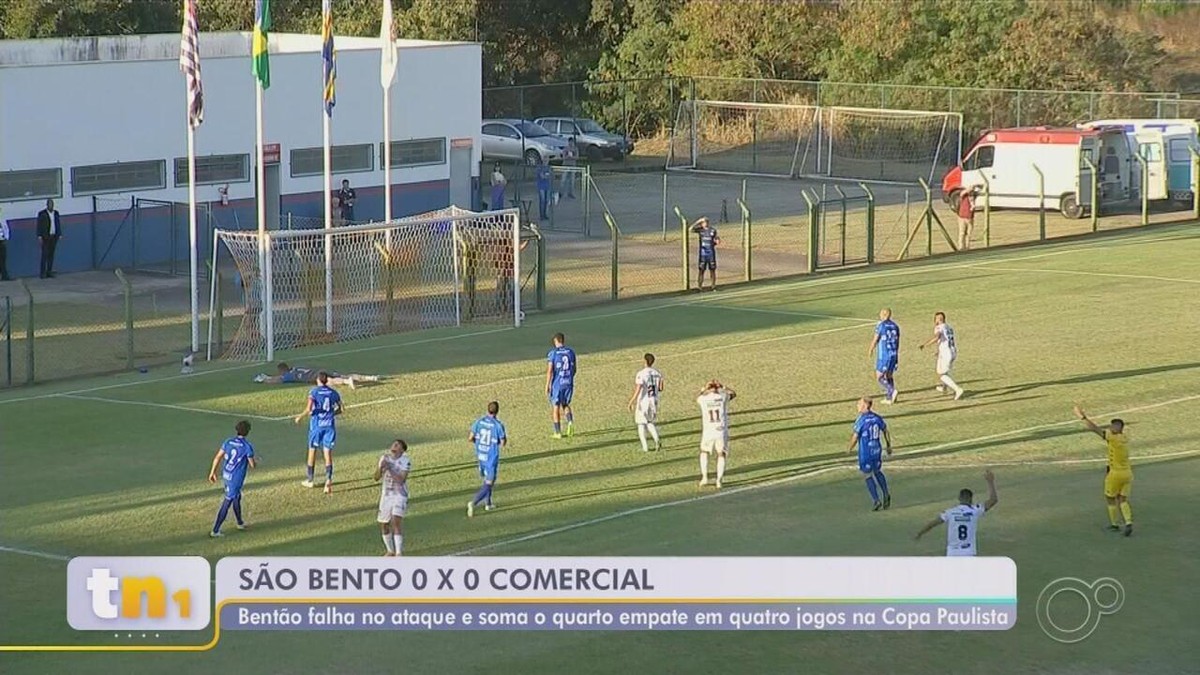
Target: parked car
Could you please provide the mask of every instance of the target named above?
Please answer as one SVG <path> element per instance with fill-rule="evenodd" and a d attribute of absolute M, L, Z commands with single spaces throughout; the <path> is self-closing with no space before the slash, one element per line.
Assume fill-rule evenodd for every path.
<path fill-rule="evenodd" d="M 562 116 L 538 118 L 535 122 L 543 127 L 552 134 L 564 140 L 574 137 L 581 154 L 591 160 L 598 160 L 605 157 L 617 160 L 622 160 L 633 151 L 633 143 L 631 139 L 609 132 L 592 119 Z"/>
<path fill-rule="evenodd" d="M 488 119 L 482 121 L 482 153 L 485 158 L 495 159 L 522 160 L 529 165 L 537 165 L 542 158 L 549 162 L 562 159 L 567 142 L 554 136 L 538 124 L 521 119 Z"/>

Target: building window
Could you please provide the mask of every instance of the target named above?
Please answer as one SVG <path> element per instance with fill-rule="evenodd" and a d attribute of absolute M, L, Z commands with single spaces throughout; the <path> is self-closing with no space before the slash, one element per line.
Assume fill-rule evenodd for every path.
<path fill-rule="evenodd" d="M 431 138 L 391 142 L 391 168 L 433 165 L 442 165 L 447 162 L 446 145 L 446 138 Z M 380 147 L 380 164 L 383 165 L 384 146 L 381 142 Z"/>
<path fill-rule="evenodd" d="M 333 174 L 369 172 L 374 170 L 374 152 L 371 144 L 355 144 L 353 145 L 336 145 L 331 147 L 331 165 Z M 294 149 L 290 153 L 290 171 L 292 177 L 322 175 L 324 170 L 323 148 L 319 147 Z"/>
<path fill-rule="evenodd" d="M 62 170 L 58 168 L 46 169 L 0 171 L 0 201 L 13 201 L 30 200 L 46 198 L 58 198 L 62 196 Z"/>
<path fill-rule="evenodd" d="M 71 167 L 72 196 L 77 196 L 145 190 L 165 189 L 166 185 L 165 172 L 165 159 Z"/>
<path fill-rule="evenodd" d="M 250 178 L 250 162 L 248 154 L 233 154 L 229 155 L 212 155 L 195 158 L 196 170 L 196 185 L 206 185 L 230 183 L 249 182 Z M 186 156 L 174 160 L 175 187 L 181 187 L 188 186 L 188 164 Z"/>

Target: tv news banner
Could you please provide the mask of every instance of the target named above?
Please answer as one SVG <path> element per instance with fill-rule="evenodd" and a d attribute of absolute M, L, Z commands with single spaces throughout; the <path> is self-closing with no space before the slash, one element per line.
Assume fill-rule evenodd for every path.
<path fill-rule="evenodd" d="M 138 574 L 158 573 L 157 579 L 187 569 L 195 579 L 176 579 L 162 588 L 168 598 L 181 584 L 196 590 L 185 630 L 207 627 L 213 605 L 222 631 L 287 630 L 535 630 L 558 631 L 599 630 L 902 630 L 992 631 L 1010 629 L 1016 622 L 1016 565 L 1011 559 L 1000 557 L 952 558 L 930 557 L 865 558 L 857 557 L 423 557 L 381 558 L 230 557 L 217 561 L 211 599 L 203 592 L 210 587 L 210 565 L 203 557 L 155 558 L 162 565 L 136 567 Z M 124 579 L 124 584 L 87 582 L 83 575 L 103 561 L 106 577 L 114 577 L 120 558 L 76 559 L 71 564 L 78 572 L 69 578 L 68 609 L 89 620 L 71 624 L 86 631 L 120 628 L 97 618 L 91 609 L 108 600 L 96 597 L 95 588 L 104 589 L 125 608 L 142 605 L 142 597 L 126 597 L 120 585 L 147 588 L 143 578 Z"/>

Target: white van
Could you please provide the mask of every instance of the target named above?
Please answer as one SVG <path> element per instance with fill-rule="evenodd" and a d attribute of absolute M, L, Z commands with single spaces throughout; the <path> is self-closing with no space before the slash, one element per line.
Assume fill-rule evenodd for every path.
<path fill-rule="evenodd" d="M 1200 153 L 1200 124 L 1191 119 L 1114 119 L 1110 120 L 1097 120 L 1080 125 L 1081 128 L 1118 127 L 1123 129 L 1139 155 L 1146 161 L 1148 178 L 1147 193 L 1150 201 L 1169 200 L 1192 203 L 1192 148 Z M 1133 177 L 1139 194 L 1141 177 L 1139 166 Z"/>
<path fill-rule="evenodd" d="M 1124 131 L 1119 128 L 1082 129 L 1037 127 L 993 130 L 982 135 L 965 155 L 960 165 L 950 170 L 942 180 L 943 197 L 949 205 L 956 206 L 964 189 L 983 188 L 986 178 L 990 191 L 991 207 L 1025 209 L 1056 208 L 1067 218 L 1081 218 L 1092 204 L 1091 174 L 1083 158 L 1088 157 L 1099 170 L 1100 203 L 1130 200 L 1134 159 Z M 1039 180 L 1037 169 L 1044 175 L 1044 203 L 1039 203 Z"/>

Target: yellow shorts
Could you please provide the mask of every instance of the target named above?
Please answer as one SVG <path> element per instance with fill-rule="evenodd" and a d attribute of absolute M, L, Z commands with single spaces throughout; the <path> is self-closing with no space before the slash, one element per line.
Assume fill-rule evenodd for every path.
<path fill-rule="evenodd" d="M 1106 498 L 1114 498 L 1118 496 L 1129 498 L 1130 494 L 1132 478 L 1132 473 L 1127 471 L 1110 471 L 1105 475 L 1104 486 L 1104 493 Z"/>

